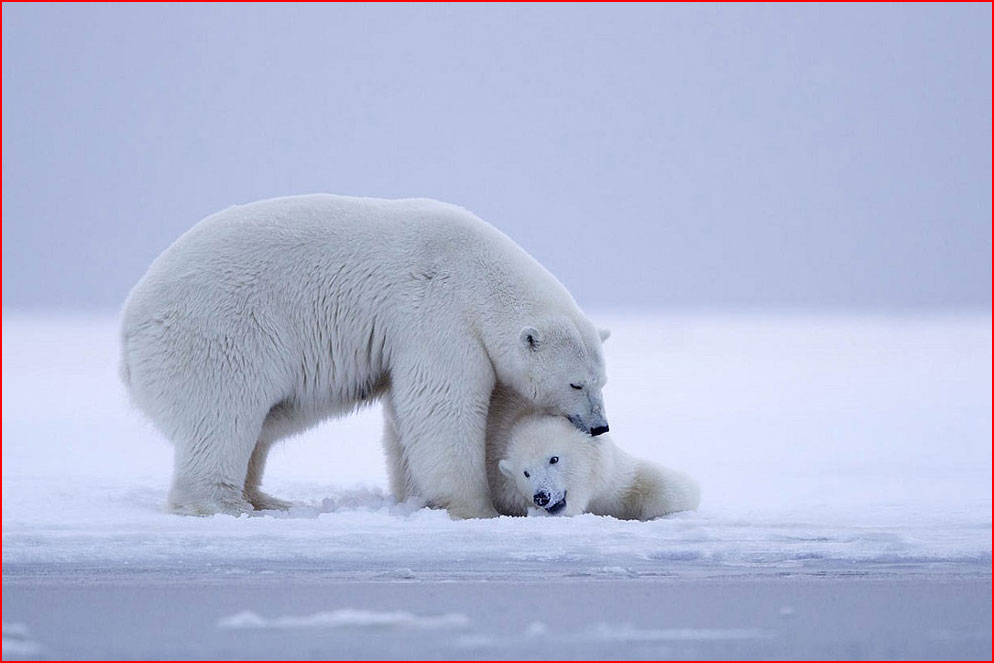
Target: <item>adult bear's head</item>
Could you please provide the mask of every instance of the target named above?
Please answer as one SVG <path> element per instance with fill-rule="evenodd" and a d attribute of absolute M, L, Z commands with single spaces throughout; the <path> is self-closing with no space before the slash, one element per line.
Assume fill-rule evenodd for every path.
<path fill-rule="evenodd" d="M 607 330 L 599 330 L 582 320 L 579 324 L 569 317 L 557 317 L 535 322 L 520 329 L 516 351 L 522 368 L 514 382 L 519 391 L 534 402 L 537 408 L 566 417 L 576 428 L 595 437 L 608 431 L 608 424 L 605 414 L 602 392 L 606 379 L 601 342 L 610 336 Z"/>

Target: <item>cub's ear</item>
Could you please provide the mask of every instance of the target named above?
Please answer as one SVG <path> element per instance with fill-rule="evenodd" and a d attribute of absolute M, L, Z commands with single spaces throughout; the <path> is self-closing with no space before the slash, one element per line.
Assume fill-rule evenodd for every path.
<path fill-rule="evenodd" d="M 519 335 L 519 339 L 526 349 L 535 350 L 537 349 L 540 343 L 540 333 L 535 327 L 525 326 L 521 331 Z"/>
<path fill-rule="evenodd" d="M 513 475 L 513 469 L 509 461 L 505 459 L 501 459 L 498 464 L 499 471 L 510 479 Z"/>
<path fill-rule="evenodd" d="M 600 328 L 598 331 L 601 341 L 603 342 L 609 339 L 611 334 L 609 329 L 604 328 Z"/>

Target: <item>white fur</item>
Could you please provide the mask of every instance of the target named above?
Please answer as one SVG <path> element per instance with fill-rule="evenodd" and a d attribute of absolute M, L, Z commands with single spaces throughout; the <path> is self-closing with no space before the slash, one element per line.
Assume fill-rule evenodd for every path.
<path fill-rule="evenodd" d="M 175 468 L 169 506 L 178 513 L 205 514 L 287 506 L 259 491 L 267 453 L 273 442 L 381 397 L 386 412 L 383 444 L 388 453 L 392 487 L 399 499 L 417 493 L 457 517 L 494 516 L 487 489 L 484 438 L 491 393 L 497 383 L 509 384 L 536 408 L 570 417 L 583 429 L 606 425 L 600 389 L 605 381 L 600 336 L 565 289 L 549 272 L 502 233 L 461 208 L 431 200 L 389 200 L 312 195 L 267 200 L 227 209 L 200 222 L 165 251 L 132 290 L 123 312 L 121 373 L 134 402 L 175 445 Z"/>
<path fill-rule="evenodd" d="M 512 394 L 503 393 L 496 399 L 488 435 L 488 478 L 495 508 L 504 515 L 551 515 L 544 509 L 536 507 L 535 498 L 538 493 L 547 494 L 549 506 L 565 500 L 565 507 L 555 515 L 569 516 L 584 513 L 634 520 L 649 520 L 669 513 L 697 508 L 701 499 L 698 484 L 685 474 L 632 457 L 614 444 L 608 434 L 593 438 L 579 431 L 561 417 L 531 412 Z M 498 401 L 506 412 L 498 414 Z"/>

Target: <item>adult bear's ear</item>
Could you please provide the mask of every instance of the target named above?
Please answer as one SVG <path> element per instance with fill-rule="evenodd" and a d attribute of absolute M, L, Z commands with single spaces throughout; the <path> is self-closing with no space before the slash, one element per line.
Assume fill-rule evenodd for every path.
<path fill-rule="evenodd" d="M 611 333 L 609 329 L 604 328 L 600 328 L 598 331 L 602 343 L 610 338 Z"/>
<path fill-rule="evenodd" d="M 526 326 L 520 331 L 519 338 L 524 347 L 530 350 L 536 350 L 540 343 L 540 333 L 535 327 Z"/>
<path fill-rule="evenodd" d="M 510 479 L 513 474 L 513 469 L 509 461 L 505 459 L 501 459 L 498 464 L 499 471 Z"/>

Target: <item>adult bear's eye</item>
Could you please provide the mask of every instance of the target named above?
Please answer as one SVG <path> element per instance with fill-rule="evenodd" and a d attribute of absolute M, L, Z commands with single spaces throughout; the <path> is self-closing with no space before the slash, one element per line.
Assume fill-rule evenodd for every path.
<path fill-rule="evenodd" d="M 530 475 L 528 471 L 524 471 L 524 476 L 529 479 Z"/>
<path fill-rule="evenodd" d="M 558 456 L 554 456 L 550 458 L 549 463 L 551 464 L 555 464 L 559 462 L 559 460 Z"/>
<path fill-rule="evenodd" d="M 583 387 L 584 386 L 572 383 L 570 384 L 571 388 L 572 388 L 576 390 L 581 390 Z"/>

